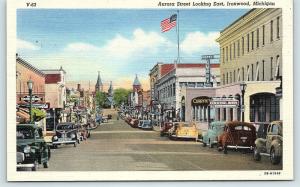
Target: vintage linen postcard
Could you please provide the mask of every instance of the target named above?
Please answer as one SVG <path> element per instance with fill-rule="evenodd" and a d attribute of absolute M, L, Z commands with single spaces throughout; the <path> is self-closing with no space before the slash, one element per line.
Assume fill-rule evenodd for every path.
<path fill-rule="evenodd" d="M 155 1 L 125 0 L 90 1 L 45 0 L 14 0 L 7 3 L 7 181 L 92 181 L 210 180 L 293 180 L 293 9 L 291 0 L 287 1 L 272 0 L 268 1 L 239 0 L 215 1 L 207 0 Z"/>

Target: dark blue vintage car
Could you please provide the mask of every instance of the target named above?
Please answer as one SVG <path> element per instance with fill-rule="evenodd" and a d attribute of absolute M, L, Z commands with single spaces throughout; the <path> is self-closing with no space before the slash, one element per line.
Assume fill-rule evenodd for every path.
<path fill-rule="evenodd" d="M 65 123 L 61 123 L 57 124 L 56 129 L 56 133 L 53 137 L 53 143 L 54 147 L 57 147 L 57 145 L 66 144 L 73 144 L 75 148 L 78 142 L 79 144 L 78 130 L 75 124 L 76 123 L 67 122 Z"/>
<path fill-rule="evenodd" d="M 16 133 L 17 139 L 17 151 L 16 149 L 17 170 L 23 168 L 29 168 L 33 171 L 36 171 L 39 165 L 39 164 L 43 164 L 43 168 L 48 168 L 48 163 L 51 154 L 50 149 L 47 145 L 43 137 L 42 128 L 32 124 L 20 124 L 22 125 L 17 125 L 17 129 Z"/>

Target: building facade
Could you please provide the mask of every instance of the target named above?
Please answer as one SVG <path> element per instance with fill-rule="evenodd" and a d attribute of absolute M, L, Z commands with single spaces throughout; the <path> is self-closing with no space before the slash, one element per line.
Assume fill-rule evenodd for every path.
<path fill-rule="evenodd" d="M 281 99 L 276 96 L 276 88 L 281 87 L 282 69 L 282 9 L 252 9 L 220 32 L 220 36 L 217 40 L 220 45 L 220 60 L 221 86 L 216 92 L 216 96 L 220 98 L 236 98 L 239 102 L 238 106 L 230 107 L 226 107 L 221 105 L 217 107 L 217 120 L 232 120 L 239 119 L 241 114 L 245 116 L 245 121 L 259 123 L 264 123 L 280 119 L 280 105 Z M 243 100 L 240 86 L 244 82 L 246 86 Z"/>
<path fill-rule="evenodd" d="M 181 90 L 186 87 L 191 88 L 200 88 L 205 87 L 206 77 L 206 64 L 179 64 L 175 65 L 171 64 L 165 68 L 166 70 L 161 72 L 161 78 L 157 81 L 156 86 L 157 90 L 158 100 L 163 110 L 171 110 L 175 109 L 178 114 L 182 113 L 182 99 L 182 95 Z M 219 70 L 219 64 L 210 64 L 211 74 L 211 84 L 215 86 L 219 85 L 220 81 Z"/>

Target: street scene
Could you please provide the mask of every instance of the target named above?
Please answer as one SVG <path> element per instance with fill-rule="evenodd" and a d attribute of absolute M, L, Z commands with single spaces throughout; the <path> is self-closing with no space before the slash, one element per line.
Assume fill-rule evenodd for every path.
<path fill-rule="evenodd" d="M 16 171 L 148 171 L 271 170 L 283 170 L 283 152 L 282 87 L 282 9 L 272 9 L 180 10 L 111 10 L 107 9 L 79 10 L 28 10 L 18 9 L 17 14 L 16 93 Z"/>

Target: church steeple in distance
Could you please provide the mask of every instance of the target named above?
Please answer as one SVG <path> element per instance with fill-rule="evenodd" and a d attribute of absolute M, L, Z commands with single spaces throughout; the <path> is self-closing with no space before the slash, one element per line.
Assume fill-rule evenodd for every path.
<path fill-rule="evenodd" d="M 137 90 L 137 91 L 141 89 L 141 84 L 138 78 L 137 74 L 136 74 L 133 84 L 133 91 Z"/>
<path fill-rule="evenodd" d="M 110 85 L 108 90 L 108 94 L 109 96 L 113 96 L 113 90 L 112 81 L 110 81 Z"/>
<path fill-rule="evenodd" d="M 98 75 L 97 82 L 95 86 L 95 92 L 103 92 L 103 86 L 100 75 L 100 71 L 98 71 Z"/>

